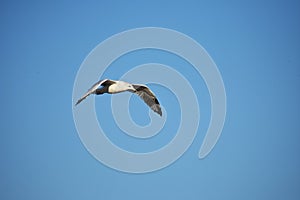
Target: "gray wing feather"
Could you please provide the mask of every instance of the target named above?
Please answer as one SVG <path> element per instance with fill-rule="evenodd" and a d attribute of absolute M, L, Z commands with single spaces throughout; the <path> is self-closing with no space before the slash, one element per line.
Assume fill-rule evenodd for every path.
<path fill-rule="evenodd" d="M 143 85 L 133 85 L 133 86 L 136 90 L 135 94 L 136 93 L 153 111 L 157 113 L 161 116 L 162 116 L 162 113 L 160 105 L 155 95 L 154 94 L 147 86 Z"/>

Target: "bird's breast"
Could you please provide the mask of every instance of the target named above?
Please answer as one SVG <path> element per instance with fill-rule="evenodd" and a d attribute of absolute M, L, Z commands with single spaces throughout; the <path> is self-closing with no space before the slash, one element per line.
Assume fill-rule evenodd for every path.
<path fill-rule="evenodd" d="M 118 89 L 117 91 L 117 85 L 115 84 L 113 84 L 109 86 L 108 89 L 108 93 L 117 93 Z"/>
<path fill-rule="evenodd" d="M 113 93 L 118 93 L 126 91 L 126 90 L 122 88 L 118 85 L 117 84 L 113 84 L 109 86 L 108 89 L 108 93 L 115 94 Z"/>

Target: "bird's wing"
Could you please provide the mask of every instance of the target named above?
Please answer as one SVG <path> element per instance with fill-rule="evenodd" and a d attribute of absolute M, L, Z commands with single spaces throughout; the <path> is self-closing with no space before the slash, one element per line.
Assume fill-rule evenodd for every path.
<path fill-rule="evenodd" d="M 83 96 L 79 99 L 75 105 L 75 106 L 77 105 L 91 94 L 93 94 L 99 86 L 107 86 L 112 84 L 116 82 L 115 81 L 107 79 L 103 79 L 105 80 L 101 80 L 95 83 Z"/>
<path fill-rule="evenodd" d="M 134 87 L 136 91 L 135 93 L 150 107 L 153 111 L 157 113 L 161 116 L 162 116 L 162 113 L 161 108 L 159 102 L 153 92 L 145 85 L 138 85 L 136 84 L 132 86 Z"/>

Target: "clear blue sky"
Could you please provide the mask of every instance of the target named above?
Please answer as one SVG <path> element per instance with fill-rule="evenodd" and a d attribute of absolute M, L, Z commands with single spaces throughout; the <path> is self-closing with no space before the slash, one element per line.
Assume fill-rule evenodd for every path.
<path fill-rule="evenodd" d="M 0 138 L 0 199 L 166 199 L 300 199 L 300 193 L 300 124 L 300 59 L 300 4 L 296 1 L 285 0 L 279 1 L 260 1 L 187 1 L 180 3 L 173 1 L 93 1 L 33 2 L 1 1 L 0 6 L 1 35 L 0 83 L 1 87 Z M 197 96 L 201 101 L 201 122 L 199 132 L 194 142 L 187 152 L 175 163 L 162 170 L 146 174 L 127 174 L 110 169 L 99 162 L 88 153 L 79 138 L 72 118 L 72 91 L 76 73 L 84 59 L 94 47 L 107 38 L 122 31 L 145 26 L 155 26 L 173 29 L 189 35 L 204 47 L 215 61 L 222 75 L 227 93 L 227 118 L 221 138 L 209 156 L 202 160 L 197 157 L 209 119 L 209 109 L 204 105 L 209 103 L 207 91 L 201 94 L 201 89 L 205 90 L 205 86 L 199 86 Z M 107 75 L 111 78 L 118 78 L 117 64 L 126 63 L 128 67 L 150 61 L 160 62 L 159 52 L 149 51 L 148 54 L 138 52 L 115 62 Z M 154 149 L 172 137 L 165 131 L 166 136 L 156 143 L 144 143 L 145 150 Z M 132 146 L 133 142 L 115 141 L 132 151 L 144 147 L 143 145 Z M 146 123 L 148 119 L 133 111 L 133 117 L 141 124 Z M 176 62 L 168 55 L 163 55 L 161 61 L 176 66 Z M 176 118 L 166 126 L 171 130 L 177 127 L 179 118 Z M 109 104 L 110 96 L 103 96 L 97 103 Z M 184 71 L 192 82 L 195 78 L 192 71 Z M 160 97 L 161 102 L 167 102 L 169 93 Z M 105 125 L 108 129 L 114 124 L 108 121 Z M 121 138 L 111 135 L 112 140 L 121 140 Z M 154 85 L 153 89 L 159 92 L 159 88 Z M 141 109 L 148 110 L 140 103 Z"/>

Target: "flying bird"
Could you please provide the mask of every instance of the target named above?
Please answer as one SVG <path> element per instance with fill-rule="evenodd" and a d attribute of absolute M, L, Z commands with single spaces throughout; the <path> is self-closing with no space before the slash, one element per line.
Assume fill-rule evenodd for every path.
<path fill-rule="evenodd" d="M 106 93 L 113 94 L 127 91 L 138 95 L 152 110 L 162 116 L 162 113 L 161 108 L 159 102 L 154 94 L 146 85 L 138 84 L 131 84 L 123 81 L 119 81 L 113 80 L 105 79 L 97 82 L 79 99 L 75 105 L 76 106 L 77 105 L 90 95 L 93 94 L 100 95 Z"/>

